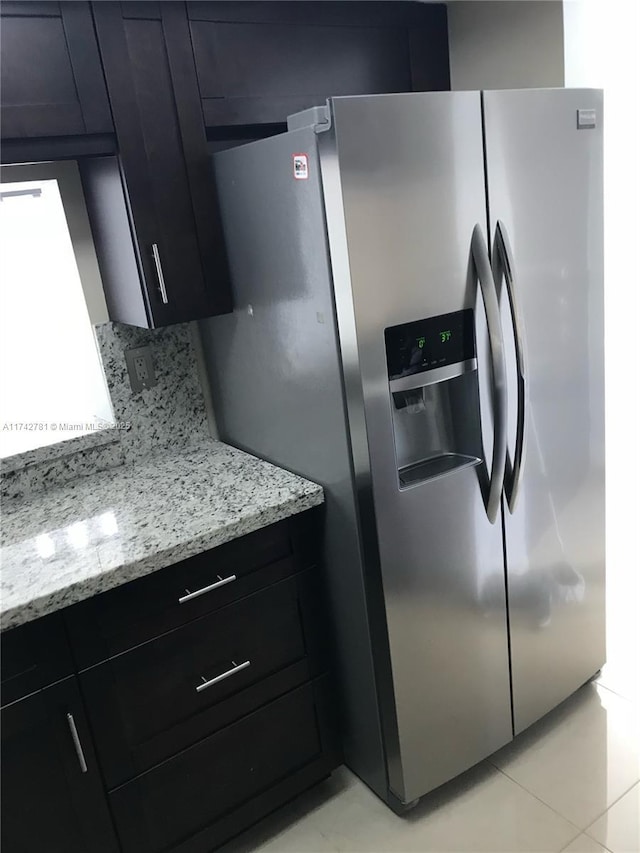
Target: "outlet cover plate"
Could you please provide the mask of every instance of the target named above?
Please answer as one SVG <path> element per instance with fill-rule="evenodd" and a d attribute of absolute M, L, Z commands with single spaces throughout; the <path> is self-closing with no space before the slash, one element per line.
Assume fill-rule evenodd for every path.
<path fill-rule="evenodd" d="M 125 358 L 129 375 L 131 387 L 134 393 L 139 393 L 145 388 L 150 388 L 157 384 L 157 380 L 154 369 L 150 345 L 131 348 L 125 350 Z M 142 369 L 137 368 L 140 364 Z"/>

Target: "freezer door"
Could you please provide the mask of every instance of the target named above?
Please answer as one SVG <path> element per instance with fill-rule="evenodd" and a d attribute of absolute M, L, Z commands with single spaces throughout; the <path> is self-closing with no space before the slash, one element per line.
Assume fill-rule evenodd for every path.
<path fill-rule="evenodd" d="M 333 99 L 331 132 L 319 134 L 327 219 L 350 432 L 368 577 L 381 573 L 390 657 L 390 684 L 382 702 L 391 792 L 403 803 L 408 803 L 462 772 L 507 742 L 512 737 L 501 520 L 493 524 L 489 479 L 496 426 L 492 416 L 501 399 L 495 388 L 501 353 L 499 332 L 488 347 L 487 324 L 478 278 L 482 262 L 486 218 L 480 93 L 418 93 Z M 416 403 L 405 406 L 403 392 L 389 382 L 384 330 L 472 308 L 476 329 L 478 370 L 466 363 L 458 371 L 442 370 L 442 382 L 430 384 Z M 415 477 L 407 475 L 406 461 L 421 442 L 429 459 Z M 482 464 L 459 464 L 446 453 L 464 445 Z M 454 340 L 456 318 L 450 327 L 426 322 L 425 327 Z"/>
<path fill-rule="evenodd" d="M 517 734 L 566 698 L 601 667 L 605 659 L 605 544 L 602 172 L 602 95 L 598 90 L 560 90 L 487 91 L 483 95 L 492 259 L 499 285 L 509 370 L 509 448 L 504 507 L 515 729 Z M 509 287 L 514 297 L 514 312 L 510 310 Z"/>

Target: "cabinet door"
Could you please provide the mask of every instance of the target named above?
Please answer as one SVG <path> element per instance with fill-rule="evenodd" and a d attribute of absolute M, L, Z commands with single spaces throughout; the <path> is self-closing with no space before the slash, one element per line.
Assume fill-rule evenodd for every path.
<path fill-rule="evenodd" d="M 448 37 L 445 5 L 394 2 L 327 3 L 323 2 L 191 2 L 187 4 L 197 73 L 206 127 L 272 124 L 285 122 L 288 115 L 323 103 L 330 96 L 449 89 Z"/>
<path fill-rule="evenodd" d="M 125 187 L 126 206 L 134 239 L 137 264 L 136 276 L 141 278 L 147 319 L 129 313 L 129 299 L 107 298 L 112 319 L 152 327 L 198 319 L 230 310 L 230 293 L 222 233 L 200 105 L 185 8 L 179 3 L 126 4 L 103 2 L 92 5 L 118 141 L 120 175 Z M 114 260 L 112 271 L 101 264 L 106 291 L 132 287 L 131 279 Z M 108 218 L 103 217 L 98 230 L 110 229 Z M 122 242 L 113 238 L 112 248 Z M 101 237 L 97 241 L 100 261 Z M 110 215 L 119 216 L 115 208 Z"/>
<path fill-rule="evenodd" d="M 0 644 L 0 696 L 2 706 L 7 705 L 73 673 L 74 669 L 61 614 L 54 613 L 44 617 L 3 632 Z"/>
<path fill-rule="evenodd" d="M 113 129 L 107 96 L 88 2 L 5 2 L 2 6 L 1 51 L 2 105 L 1 110 L 2 139 L 10 139 L 108 133 Z"/>
<path fill-rule="evenodd" d="M 1 844 L 3 853 L 70 853 L 107 853 L 118 850 L 76 681 L 73 676 L 2 709 L 2 778 L 1 795 L 2 807 Z"/>

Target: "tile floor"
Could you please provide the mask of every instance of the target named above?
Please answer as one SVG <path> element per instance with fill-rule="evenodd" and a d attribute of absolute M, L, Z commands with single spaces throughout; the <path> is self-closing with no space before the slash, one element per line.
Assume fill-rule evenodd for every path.
<path fill-rule="evenodd" d="M 608 611 L 608 663 L 596 681 L 589 684 L 511 744 L 469 772 L 428 797 L 404 818 L 397 817 L 345 768 L 222 848 L 225 853 L 399 853 L 412 850 L 421 853 L 543 853 L 638 853 L 640 849 L 640 641 L 638 588 L 625 582 L 628 570 L 609 582 Z"/>

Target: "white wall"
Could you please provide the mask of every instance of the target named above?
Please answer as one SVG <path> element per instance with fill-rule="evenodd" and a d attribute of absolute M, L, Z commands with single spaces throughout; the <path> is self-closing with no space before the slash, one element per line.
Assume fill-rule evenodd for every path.
<path fill-rule="evenodd" d="M 563 18 L 562 3 L 554 0 L 463 0 L 448 3 L 448 12 L 451 86 L 453 90 L 547 87 L 564 86 L 563 42 Z"/>
<path fill-rule="evenodd" d="M 566 85 L 604 88 L 605 345 L 607 504 L 608 658 L 612 662 L 605 671 L 605 684 L 623 691 L 631 676 L 640 699 L 640 617 L 640 388 L 640 266 L 638 252 L 640 241 L 640 58 L 640 9 L 637 0 L 566 0 L 564 14 Z"/>

